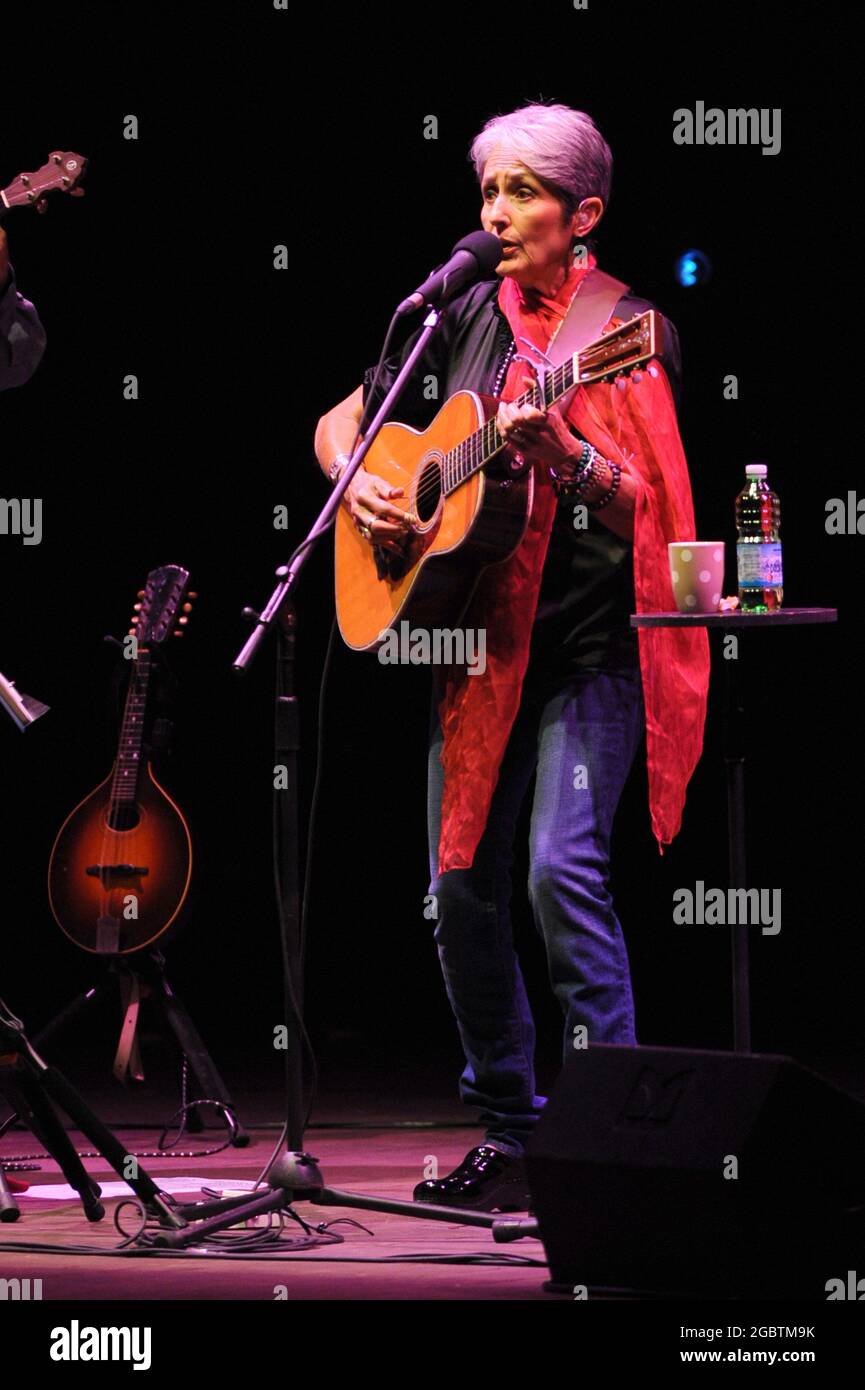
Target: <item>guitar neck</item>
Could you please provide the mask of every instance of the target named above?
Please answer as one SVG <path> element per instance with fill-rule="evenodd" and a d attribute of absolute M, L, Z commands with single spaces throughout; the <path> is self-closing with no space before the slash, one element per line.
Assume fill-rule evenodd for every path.
<path fill-rule="evenodd" d="M 496 423 L 494 415 L 485 424 L 448 453 L 443 460 L 443 492 L 448 495 L 464 483 L 467 479 L 493 459 L 505 445 Z M 549 408 L 570 391 L 578 381 L 574 366 L 580 356 L 576 354 L 559 366 L 544 373 L 540 382 L 518 397 L 510 404 L 521 405 L 530 404 L 540 409 L 543 394 L 543 408 Z"/>
<path fill-rule="evenodd" d="M 655 310 L 648 310 L 607 333 L 568 358 L 558 367 L 547 369 L 533 386 L 511 403 L 548 409 L 575 387 L 606 380 L 630 370 L 661 352 L 662 334 L 659 318 Z M 476 472 L 490 462 L 505 445 L 494 416 L 445 455 L 442 461 L 442 492 L 446 495 L 452 493 Z"/>
<path fill-rule="evenodd" d="M 134 663 L 125 706 L 111 789 L 111 804 L 116 805 L 128 805 L 136 800 L 143 742 L 144 721 L 147 703 L 151 668 L 151 658 L 149 650 L 141 650 Z"/>

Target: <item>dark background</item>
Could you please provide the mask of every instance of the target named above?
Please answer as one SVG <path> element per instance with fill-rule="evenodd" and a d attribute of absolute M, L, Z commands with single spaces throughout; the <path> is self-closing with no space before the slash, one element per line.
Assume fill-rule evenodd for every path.
<path fill-rule="evenodd" d="M 64 938 L 49 914 L 44 876 L 53 839 L 66 815 L 109 771 L 116 739 L 110 688 L 114 659 L 102 636 L 126 631 L 133 595 L 156 564 L 186 565 L 201 596 L 186 636 L 171 654 L 177 678 L 175 751 L 160 775 L 190 820 L 197 849 L 194 916 L 168 950 L 171 977 L 226 1070 L 279 1080 L 271 1036 L 281 1017 L 279 952 L 271 882 L 272 650 L 239 682 L 230 665 L 247 632 L 239 611 L 269 594 L 273 571 L 303 536 L 328 494 L 311 453 L 315 424 L 376 359 L 392 308 L 479 218 L 479 197 L 467 147 L 486 119 L 530 100 L 554 99 L 590 112 L 613 149 L 613 196 L 598 233 L 599 264 L 654 302 L 678 325 L 684 360 L 683 436 L 691 470 L 699 535 L 727 540 L 727 593 L 736 592 L 733 505 L 747 461 L 765 461 L 782 505 L 786 606 L 837 606 L 837 626 L 757 633 L 743 641 L 748 723 L 749 883 L 783 890 L 781 935 L 752 934 L 754 1047 L 799 1055 L 859 1088 L 865 1051 L 861 890 L 861 536 L 826 536 L 825 502 L 860 486 L 856 428 L 859 157 L 852 134 L 857 112 L 838 66 L 849 41 L 825 7 L 722 8 L 714 21 L 685 4 L 572 6 L 543 0 L 529 8 L 466 8 L 274 11 L 269 4 L 196 12 L 195 29 L 95 8 L 57 42 L 38 84 L 13 71 L 6 86 L 0 167 L 2 185 L 64 145 L 91 159 L 85 199 L 54 197 L 44 219 L 23 211 L 5 219 L 19 287 L 40 308 L 49 346 L 33 382 L 0 398 L 3 497 L 43 497 L 45 537 L 38 548 L 1 536 L 0 668 L 52 709 L 26 736 L 0 726 L 5 829 L 2 844 L 2 992 L 34 1030 L 101 968 Z M 307 1003 L 327 1086 L 372 1059 L 381 1096 L 409 1093 L 431 1074 L 453 1096 L 461 1060 L 422 899 L 428 889 L 424 768 L 430 673 L 351 654 L 338 637 L 322 684 L 333 613 L 332 541 L 306 567 L 298 595 L 303 839 L 311 833 Z M 705 1047 L 731 1044 L 727 930 L 671 923 L 675 888 L 726 885 L 726 820 L 720 738 L 722 663 L 716 646 L 704 756 L 689 787 L 682 831 L 661 859 L 650 831 L 643 747 L 620 806 L 613 851 L 614 893 L 631 954 L 640 1042 Z M 781 153 L 771 158 L 756 147 L 674 145 L 673 111 L 696 104 L 783 108 Z M 539 1031 L 540 1082 L 552 1084 L 562 1029 L 525 897 L 527 799 L 513 915 Z M 57 1053 L 71 1069 L 111 1057 L 114 1017 L 67 1037 Z M 686 291 L 673 279 L 676 257 L 700 247 L 715 267 L 709 284 Z M 290 270 L 273 270 L 273 246 L 289 245 Z M 290 532 L 273 530 L 273 507 L 289 506 Z M 123 400 L 125 374 L 139 376 L 140 400 Z M 139 117 L 139 140 L 123 140 L 123 116 Z M 308 823 L 316 771 L 322 780 L 315 824 Z M 739 400 L 723 399 L 725 375 L 738 376 Z M 428 114 L 439 117 L 439 139 L 422 138 Z"/>

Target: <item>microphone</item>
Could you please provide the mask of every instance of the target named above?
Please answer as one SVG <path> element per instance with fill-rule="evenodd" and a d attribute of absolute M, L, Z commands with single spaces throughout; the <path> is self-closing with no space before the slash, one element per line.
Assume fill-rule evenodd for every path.
<path fill-rule="evenodd" d="M 397 315 L 404 315 L 426 305 L 440 306 L 447 303 L 462 288 L 476 279 L 489 278 L 503 257 L 501 241 L 493 234 L 482 231 L 476 231 L 463 238 L 454 247 L 449 259 L 434 270 L 416 291 L 401 302 L 396 311 Z"/>

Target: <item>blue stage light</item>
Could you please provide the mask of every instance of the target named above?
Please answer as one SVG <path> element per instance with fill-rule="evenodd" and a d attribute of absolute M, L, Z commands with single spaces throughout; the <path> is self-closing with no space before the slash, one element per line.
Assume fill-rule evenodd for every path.
<path fill-rule="evenodd" d="M 691 287 L 707 283 L 712 273 L 712 267 L 709 258 L 702 252 L 694 248 L 685 252 L 676 263 L 675 271 L 677 282 L 684 287 Z"/>

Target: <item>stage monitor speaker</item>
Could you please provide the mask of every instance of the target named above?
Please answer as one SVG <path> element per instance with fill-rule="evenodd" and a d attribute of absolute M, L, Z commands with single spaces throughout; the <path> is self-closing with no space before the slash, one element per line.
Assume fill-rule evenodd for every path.
<path fill-rule="evenodd" d="M 563 1069 L 525 1153 L 529 1183 L 555 1290 L 624 1290 L 663 1295 L 826 1299 L 828 1280 L 847 1280 L 850 1269 L 865 1277 L 865 1104 L 784 1056 L 596 1044 L 574 1052 Z"/>

